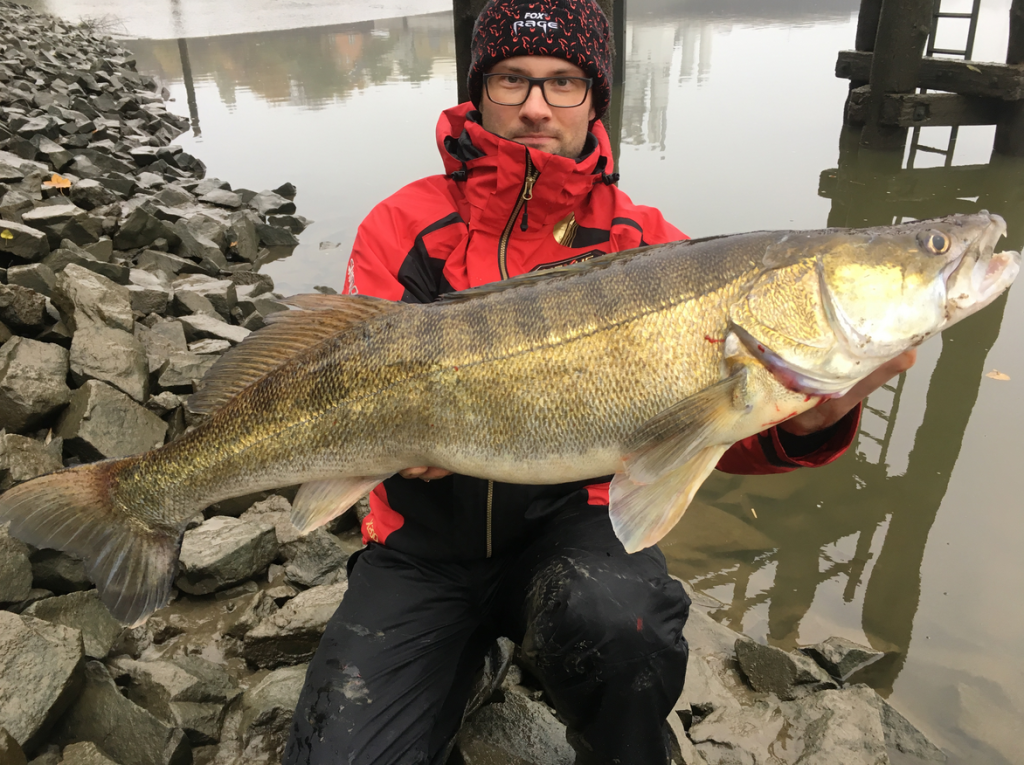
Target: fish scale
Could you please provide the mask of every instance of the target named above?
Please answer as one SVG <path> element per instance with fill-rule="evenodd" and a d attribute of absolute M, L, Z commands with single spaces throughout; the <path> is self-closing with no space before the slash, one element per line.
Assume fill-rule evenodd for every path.
<path fill-rule="evenodd" d="M 459 293 L 429 305 L 406 305 L 357 296 L 298 296 L 295 311 L 281 313 L 215 364 L 189 405 L 209 418 L 178 440 L 142 455 L 81 466 L 27 482 L 0 496 L 0 523 L 10 521 L 13 534 L 38 547 L 59 547 L 81 556 L 113 615 L 137 624 L 168 599 L 185 524 L 207 505 L 230 497 L 302 482 L 292 519 L 304 533 L 341 513 L 384 478 L 406 467 L 428 465 L 508 483 L 561 483 L 614 473 L 609 510 L 616 533 L 629 552 L 654 544 L 677 521 L 697 489 L 729 445 L 841 393 L 904 349 L 985 305 L 1008 286 L 1020 266 L 1018 253 L 992 254 L 1005 225 L 996 215 L 980 214 L 880 229 L 761 232 L 649 247 Z M 945 278 L 956 279 L 956 299 L 945 299 Z M 900 305 L 871 296 L 901 294 Z"/>

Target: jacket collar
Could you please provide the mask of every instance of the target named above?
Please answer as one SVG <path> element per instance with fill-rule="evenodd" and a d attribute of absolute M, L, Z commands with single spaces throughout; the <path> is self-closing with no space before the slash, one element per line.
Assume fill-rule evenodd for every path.
<path fill-rule="evenodd" d="M 468 102 L 444 111 L 439 119 L 436 136 L 446 173 L 457 182 L 472 210 L 472 219 L 484 226 L 503 226 L 520 195 L 527 172 L 527 155 L 531 165 L 539 175 L 533 189 L 533 198 L 530 203 L 530 229 L 538 231 L 546 226 L 553 225 L 579 206 L 595 185 L 606 181 L 613 170 L 611 146 L 606 131 L 599 120 L 593 124 L 582 156 L 576 160 L 533 150 L 485 130 L 480 123 L 479 112 Z"/>

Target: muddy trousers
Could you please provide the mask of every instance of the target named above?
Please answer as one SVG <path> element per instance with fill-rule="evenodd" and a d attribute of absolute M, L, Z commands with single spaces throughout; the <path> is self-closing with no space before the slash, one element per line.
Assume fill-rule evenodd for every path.
<path fill-rule="evenodd" d="M 521 645 L 526 660 L 568 728 L 568 738 L 577 751 L 579 764 L 666 765 L 670 757 L 665 722 L 682 689 L 689 649 L 682 634 L 690 603 L 680 584 L 668 576 L 664 559 L 657 547 L 628 556 L 612 532 L 606 510 L 589 506 L 561 513 L 547 524 L 543 533 L 517 554 L 468 562 L 426 560 L 372 544 L 351 565 L 347 595 L 330 622 L 308 670 L 285 751 L 283 765 L 442 765 L 446 746 L 459 729 L 469 694 L 488 648 L 503 634 Z"/>

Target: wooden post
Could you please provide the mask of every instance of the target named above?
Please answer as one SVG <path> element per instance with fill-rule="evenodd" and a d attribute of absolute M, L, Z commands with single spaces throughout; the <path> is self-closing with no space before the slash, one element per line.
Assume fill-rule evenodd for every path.
<path fill-rule="evenodd" d="M 861 0 L 855 40 L 855 47 L 856 51 L 869 53 L 873 52 L 876 38 L 880 13 L 883 0 Z M 850 79 L 849 90 L 844 108 L 844 125 L 861 127 L 864 121 L 856 122 L 850 119 L 851 112 L 850 105 L 855 89 L 868 84 L 868 79 Z"/>
<path fill-rule="evenodd" d="M 890 93 L 910 93 L 916 90 L 921 61 L 927 40 L 933 8 L 933 0 L 883 0 L 881 8 L 870 73 L 871 96 L 868 107 L 867 120 L 861 135 L 862 147 L 878 150 L 901 151 L 906 146 L 907 128 L 882 126 L 880 119 L 884 95 Z"/>
<path fill-rule="evenodd" d="M 993 153 L 1006 156 L 1024 157 L 1024 99 L 1004 102 L 997 125 Z M 1013 65 L 1024 63 L 1024 0 L 1013 0 L 1010 11 L 1009 37 L 1006 63 Z"/>

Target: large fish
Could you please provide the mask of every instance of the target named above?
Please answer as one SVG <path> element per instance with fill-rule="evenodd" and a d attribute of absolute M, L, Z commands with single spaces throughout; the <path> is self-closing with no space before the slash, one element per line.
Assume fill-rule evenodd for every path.
<path fill-rule="evenodd" d="M 654 544 L 677 522 L 695 492 L 731 444 L 843 393 L 886 361 L 988 304 L 1008 287 L 1019 270 L 1019 252 L 992 253 L 1006 226 L 1001 218 L 985 213 L 888 227 L 857 230 L 759 232 L 643 248 L 459 293 L 431 305 L 410 305 L 357 296 L 302 296 L 293 300 L 301 310 L 286 312 L 219 360 L 190 404 L 194 410 L 212 414 L 206 422 L 172 443 L 141 455 L 75 467 L 21 484 L 0 497 L 0 521 L 30 545 L 66 550 L 83 558 L 110 612 L 125 623 L 138 623 L 168 601 L 186 522 L 213 501 L 302 482 L 292 521 L 304 533 L 340 514 L 384 478 L 408 466 L 430 465 L 503 482 L 554 483 L 613 474 L 609 506 L 616 534 L 629 552 Z"/>

